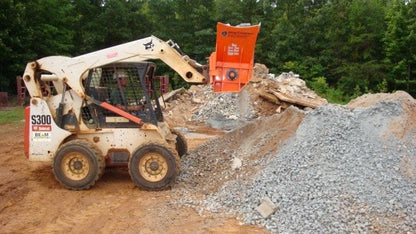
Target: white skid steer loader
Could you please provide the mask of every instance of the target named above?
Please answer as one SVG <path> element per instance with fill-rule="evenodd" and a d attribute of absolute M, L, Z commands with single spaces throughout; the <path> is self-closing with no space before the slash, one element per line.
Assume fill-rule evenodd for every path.
<path fill-rule="evenodd" d="M 237 63 L 227 63 L 213 57 L 219 55 L 218 49 L 211 56 L 210 61 L 217 61 L 209 69 L 212 74 L 208 75 L 208 66 L 200 65 L 182 53 L 177 45 L 171 41 L 165 42 L 153 36 L 145 38 L 75 57 L 55 56 L 46 57 L 27 64 L 23 77 L 26 86 L 31 97 L 30 106 L 26 108 L 25 141 L 25 152 L 30 161 L 51 161 L 56 179 L 65 187 L 72 190 L 88 189 L 94 185 L 108 166 L 127 166 L 132 179 L 139 188 L 147 190 L 162 190 L 173 185 L 180 171 L 180 157 L 187 152 L 186 140 L 180 132 L 171 128 L 164 122 L 155 77 L 156 65 L 148 60 L 160 59 L 174 70 L 186 81 L 192 83 L 211 83 L 215 78 L 218 91 L 235 91 L 228 88 L 221 90 L 221 78 L 227 88 L 234 84 L 239 90 L 250 80 L 245 76 L 250 75 L 250 61 L 252 72 L 253 53 L 241 55 L 234 54 L 230 56 L 250 57 L 249 64 Z M 259 28 L 259 25 L 239 27 L 228 26 L 228 34 L 233 36 L 233 47 L 238 46 L 241 39 L 245 44 L 240 47 L 246 46 L 248 36 L 254 39 L 249 46 L 253 49 Z M 233 72 L 232 77 L 226 77 L 230 68 Z M 248 33 L 231 33 L 248 29 Z M 237 80 L 238 72 L 242 74 Z"/>

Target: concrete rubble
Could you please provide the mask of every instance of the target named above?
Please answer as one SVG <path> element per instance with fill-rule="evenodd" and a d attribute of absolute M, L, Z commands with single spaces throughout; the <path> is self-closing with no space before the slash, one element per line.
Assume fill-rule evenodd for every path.
<path fill-rule="evenodd" d="M 167 112 L 178 113 L 179 106 L 186 105 L 188 109 L 192 110 L 191 117 L 187 121 L 194 121 L 203 122 L 215 128 L 221 129 L 229 131 L 242 126 L 248 122 L 263 116 L 269 116 L 273 114 L 281 112 L 293 105 L 303 109 L 312 109 L 328 103 L 327 100 L 319 96 L 312 90 L 307 87 L 305 82 L 296 75 L 291 72 L 287 73 L 283 73 L 276 78 L 273 74 L 269 74 L 267 67 L 261 64 L 256 64 L 254 68 L 254 73 L 252 81 L 242 90 L 238 93 L 212 93 L 212 86 L 193 86 L 184 92 L 182 89 L 173 91 L 175 95 L 167 94 L 169 99 L 164 99 L 168 101 Z M 170 101 L 170 98 L 176 99 L 174 95 L 181 102 Z"/>
<path fill-rule="evenodd" d="M 276 205 L 273 203 L 269 197 L 266 197 L 263 201 L 256 209 L 261 215 L 263 218 L 267 218 L 271 215 L 278 209 Z"/>

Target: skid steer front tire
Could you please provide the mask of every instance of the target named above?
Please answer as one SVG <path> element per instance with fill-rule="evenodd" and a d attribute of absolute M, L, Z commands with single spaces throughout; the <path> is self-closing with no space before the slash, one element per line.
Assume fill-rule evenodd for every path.
<path fill-rule="evenodd" d="M 172 186 L 175 182 L 180 170 L 180 159 L 175 150 L 170 149 L 168 145 L 163 143 L 156 143 L 152 142 L 143 145 L 136 150 L 131 157 L 128 166 L 130 175 L 133 181 L 139 189 L 154 191 L 163 190 Z"/>
<path fill-rule="evenodd" d="M 87 141 L 83 140 L 72 140 L 62 145 L 55 154 L 53 162 L 53 170 L 55 177 L 62 185 L 71 190 L 83 190 L 88 189 L 93 186 L 103 173 L 105 168 L 105 162 L 98 149 L 93 145 Z"/>

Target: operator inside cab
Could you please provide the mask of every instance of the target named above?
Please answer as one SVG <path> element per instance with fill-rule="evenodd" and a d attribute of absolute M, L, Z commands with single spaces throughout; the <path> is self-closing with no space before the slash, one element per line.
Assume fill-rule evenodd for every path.
<path fill-rule="evenodd" d="M 125 93 L 124 91 L 128 84 L 128 74 L 124 70 L 120 69 L 113 74 L 113 78 L 116 84 L 116 86 L 112 91 L 110 95 L 110 100 L 111 104 L 117 107 L 126 111 L 139 111 L 143 109 L 143 107 L 144 106 L 135 104 L 136 105 L 131 105 L 127 102 L 126 98 Z"/>

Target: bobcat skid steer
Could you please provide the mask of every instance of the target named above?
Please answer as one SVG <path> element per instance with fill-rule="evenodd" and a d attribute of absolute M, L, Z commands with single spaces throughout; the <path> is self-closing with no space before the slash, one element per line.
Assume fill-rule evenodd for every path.
<path fill-rule="evenodd" d="M 162 190 L 173 185 L 180 171 L 180 157 L 187 152 L 186 140 L 181 133 L 171 128 L 164 122 L 155 77 L 156 65 L 148 60 L 161 60 L 178 73 L 188 83 L 212 83 L 215 87 L 215 91 L 239 91 L 249 80 L 253 67 L 253 53 L 259 25 L 235 27 L 225 25 L 217 35 L 217 40 L 228 39 L 217 45 L 217 51 L 211 55 L 209 66 L 203 66 L 191 59 L 180 51 L 179 46 L 171 41 L 166 42 L 152 36 L 76 57 L 54 56 L 47 57 L 28 63 L 24 72 L 23 79 L 31 97 L 30 106 L 26 108 L 25 139 L 25 152 L 30 161 L 51 161 L 56 179 L 65 187 L 72 190 L 82 190 L 91 188 L 103 174 L 107 166 L 127 166 L 131 178 L 139 188 L 147 190 Z"/>

